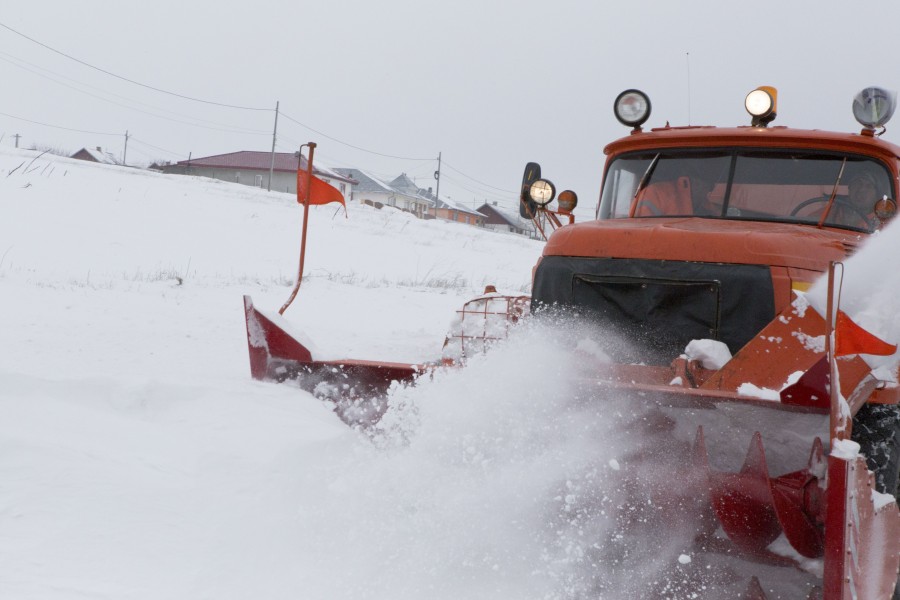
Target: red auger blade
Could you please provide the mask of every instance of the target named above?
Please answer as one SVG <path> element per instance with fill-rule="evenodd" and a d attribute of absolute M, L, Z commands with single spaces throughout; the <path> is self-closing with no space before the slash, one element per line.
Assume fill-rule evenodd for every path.
<path fill-rule="evenodd" d="M 725 532 L 732 541 L 744 550 L 754 553 L 764 553 L 766 548 L 782 533 L 774 507 L 760 432 L 755 432 L 747 456 L 739 473 L 711 473 L 711 497 L 713 508 Z"/>
<path fill-rule="evenodd" d="M 771 481 L 772 496 L 777 517 L 786 537 L 794 549 L 803 556 L 810 558 L 822 557 L 824 550 L 823 508 L 822 492 L 815 474 L 821 472 L 824 467 L 824 452 L 821 440 L 816 438 L 806 469 L 783 475 Z"/>
<path fill-rule="evenodd" d="M 818 438 L 814 442 L 806 468 L 770 479 L 760 432 L 755 432 L 742 467 L 738 473 L 710 472 L 710 498 L 715 513 L 724 531 L 733 542 L 746 551 L 759 556 L 772 557 L 767 547 L 783 533 L 793 548 L 801 555 L 810 558 L 822 557 L 824 547 L 822 492 L 818 485 L 819 478 L 823 473 L 824 455 L 822 443 Z M 698 432 L 698 440 L 702 443 L 702 432 Z M 698 452 L 695 445 L 695 462 L 700 461 L 696 456 Z"/>

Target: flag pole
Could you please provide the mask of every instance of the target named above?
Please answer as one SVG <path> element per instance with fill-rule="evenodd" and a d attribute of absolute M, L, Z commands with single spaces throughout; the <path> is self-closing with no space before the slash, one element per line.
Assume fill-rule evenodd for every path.
<path fill-rule="evenodd" d="M 835 307 L 835 287 L 836 267 L 839 263 L 843 270 L 843 264 L 831 260 L 828 271 L 828 285 L 826 311 L 825 351 L 829 366 L 830 414 L 830 440 L 841 440 L 849 438 L 849 419 L 841 404 L 840 384 L 835 352 L 835 315 L 839 308 L 839 302 Z"/>
<path fill-rule="evenodd" d="M 298 198 L 304 206 L 302 227 L 300 255 L 298 273 L 295 285 L 289 298 L 279 310 L 279 314 L 283 314 L 288 307 L 293 301 L 298 291 L 302 281 L 305 256 L 305 250 L 307 235 L 308 216 L 312 183 L 313 159 L 316 143 L 312 142 L 301 145 L 298 155 L 298 183 L 300 174 L 302 157 L 302 147 L 306 145 L 309 149 L 309 155 L 306 176 L 306 184 L 304 193 L 302 199 Z M 298 185 L 298 195 L 301 189 Z"/>

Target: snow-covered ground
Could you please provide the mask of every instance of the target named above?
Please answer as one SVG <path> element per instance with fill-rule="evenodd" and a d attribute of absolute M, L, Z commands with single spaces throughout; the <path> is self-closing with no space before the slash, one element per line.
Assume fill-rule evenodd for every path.
<path fill-rule="evenodd" d="M 562 438 L 563 421 L 542 430 L 534 425 L 551 414 L 559 383 L 545 376 L 558 366 L 536 346 L 414 392 L 415 418 L 397 418 L 378 444 L 344 426 L 325 405 L 295 387 L 256 382 L 250 379 L 241 296 L 250 293 L 257 305 L 275 310 L 287 299 L 297 266 L 301 209 L 290 196 L 205 179 L 170 176 L 86 163 L 28 151 L 2 150 L 0 160 L 0 598 L 376 598 L 543 597 L 559 590 L 565 576 L 547 577 L 560 557 L 551 556 L 558 532 L 546 525 L 566 484 L 565 464 L 586 461 L 584 452 L 563 453 L 562 448 L 586 442 L 583 434 Z M 538 242 L 438 221 L 421 221 L 397 211 L 350 205 L 349 217 L 332 205 L 312 209 L 306 275 L 299 296 L 285 315 L 326 354 L 409 361 L 437 358 L 453 312 L 488 283 L 513 292 L 528 292 L 531 269 L 543 246 Z M 417 445 L 408 442 L 412 427 L 430 431 Z M 555 467 L 534 475 L 535 461 L 552 461 Z M 529 368 L 537 357 L 550 371 Z"/>
<path fill-rule="evenodd" d="M 609 416 L 629 417 L 624 405 L 587 403 L 567 381 L 577 332 L 564 329 L 556 336 L 525 329 L 514 343 L 412 389 L 394 390 L 392 411 L 375 437 L 348 429 L 323 403 L 293 386 L 255 382 L 250 374 L 241 296 L 249 293 L 258 306 L 274 311 L 287 299 L 296 271 L 302 210 L 291 196 L 198 178 L 169 176 L 6 149 L 0 155 L 0 599 L 98 598 L 123 599 L 576 598 L 600 580 L 609 589 L 629 590 L 663 571 L 690 578 L 693 565 L 680 537 L 653 531 L 636 552 L 646 570 L 592 563 L 606 551 L 595 544 L 616 534 L 615 510 L 624 501 L 604 480 L 619 471 L 621 458 L 634 449 Z M 436 358 L 454 310 L 489 284 L 510 292 L 526 292 L 542 243 L 450 223 L 418 220 L 398 211 L 351 205 L 348 218 L 336 204 L 311 209 L 306 275 L 298 297 L 285 316 L 326 355 L 415 362 Z M 692 587 L 676 577 L 665 584 L 674 597 L 689 597 Z"/>

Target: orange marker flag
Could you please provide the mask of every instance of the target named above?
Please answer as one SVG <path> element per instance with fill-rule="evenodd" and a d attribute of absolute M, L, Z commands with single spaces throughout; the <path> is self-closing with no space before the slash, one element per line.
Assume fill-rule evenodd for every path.
<path fill-rule="evenodd" d="M 856 354 L 864 354 L 886 356 L 894 354 L 897 349 L 896 345 L 889 344 L 867 331 L 851 320 L 847 314 L 839 310 L 837 314 L 835 329 L 835 356 L 842 356 Z"/>
<path fill-rule="evenodd" d="M 300 169 L 297 170 L 297 195 L 298 203 L 304 204 L 304 201 L 308 196 L 310 205 L 324 205 L 333 202 L 338 202 L 346 208 L 343 195 L 339 190 L 322 180 L 314 176 L 311 179 L 311 194 L 306 190 L 308 171 Z"/>

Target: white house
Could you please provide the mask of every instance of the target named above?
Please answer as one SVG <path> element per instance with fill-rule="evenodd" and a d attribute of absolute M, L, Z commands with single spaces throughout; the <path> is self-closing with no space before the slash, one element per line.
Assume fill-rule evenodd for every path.
<path fill-rule="evenodd" d="M 425 218 L 433 202 L 420 194 L 419 189 L 404 173 L 390 183 L 385 182 L 368 172 L 353 168 L 337 168 L 333 170 L 357 183 L 353 192 L 353 201 L 376 206 L 392 206 L 411 213 L 420 218 Z"/>

